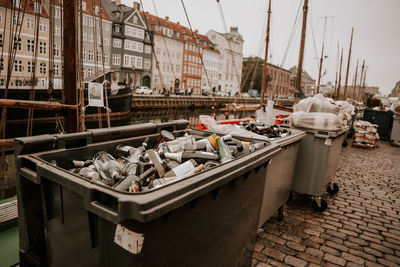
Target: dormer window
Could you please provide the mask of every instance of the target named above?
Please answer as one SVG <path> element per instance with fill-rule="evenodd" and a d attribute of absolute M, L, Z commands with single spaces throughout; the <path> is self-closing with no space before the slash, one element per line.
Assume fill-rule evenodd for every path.
<path fill-rule="evenodd" d="M 34 2 L 34 12 L 37 13 L 41 13 L 41 3 L 37 2 Z"/>
<path fill-rule="evenodd" d="M 99 14 L 100 13 L 100 9 L 98 5 L 96 5 L 94 9 L 95 14 Z"/>
<path fill-rule="evenodd" d="M 14 6 L 16 7 L 20 7 L 21 5 L 21 1 L 19 0 L 14 0 Z"/>
<path fill-rule="evenodd" d="M 118 11 L 113 11 L 113 14 L 114 18 L 119 19 L 120 18 L 120 14 L 122 14 Z"/>
<path fill-rule="evenodd" d="M 86 11 L 86 2 L 84 1 L 82 1 L 82 10 L 85 11 Z"/>
<path fill-rule="evenodd" d="M 133 21 L 136 25 L 138 22 L 138 17 L 136 16 L 133 17 Z"/>

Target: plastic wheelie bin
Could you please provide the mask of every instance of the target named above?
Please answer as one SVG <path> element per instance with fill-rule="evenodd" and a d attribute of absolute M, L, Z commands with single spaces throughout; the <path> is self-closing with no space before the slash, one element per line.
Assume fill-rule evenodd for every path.
<path fill-rule="evenodd" d="M 393 118 L 393 124 L 391 133 L 390 138 L 390 143 L 391 145 L 395 145 L 400 146 L 400 115 L 394 115 Z"/>
<path fill-rule="evenodd" d="M 179 181 L 147 192 L 133 193 L 123 192 L 83 179 L 76 175 L 66 171 L 62 166 L 72 159 L 83 159 L 102 149 L 111 153 L 117 144 L 140 145 L 146 137 L 150 137 L 149 145 L 155 141 L 160 130 L 169 128 L 170 124 L 154 125 L 154 134 L 113 140 L 111 135 L 106 133 L 96 137 L 99 143 L 93 142 L 94 134 L 82 136 L 83 142 L 76 134 L 73 140 L 69 140 L 69 135 L 63 135 L 61 148 L 58 140 L 41 140 L 45 143 L 53 143 L 55 149 L 43 152 L 22 154 L 17 157 L 18 171 L 18 201 L 22 207 L 20 213 L 20 228 L 24 229 L 20 237 L 20 250 L 21 266 L 217 266 L 250 266 L 253 252 L 253 243 L 256 238 L 266 173 L 270 159 L 280 152 L 279 145 L 264 142 L 264 147 L 249 154 Z M 208 136 L 210 132 L 196 131 L 189 131 L 190 134 Z M 174 135 L 179 136 L 184 134 L 183 130 L 175 129 Z M 21 144 L 29 146 L 29 142 L 21 140 Z M 52 164 L 53 159 L 57 161 L 57 166 Z"/>
<path fill-rule="evenodd" d="M 306 136 L 301 140 L 297 156 L 295 171 L 292 186 L 292 191 L 298 193 L 309 195 L 313 196 L 312 203 L 313 208 L 318 211 L 323 211 L 327 208 L 327 204 L 325 200 L 321 198 L 324 191 L 326 191 L 330 194 L 336 194 L 339 190 L 339 186 L 332 181 L 336 173 L 338 161 L 341 151 L 343 140 L 348 130 L 347 126 L 344 130 L 335 132 L 298 128 L 306 132 Z"/>
<path fill-rule="evenodd" d="M 301 139 L 305 137 L 306 133 L 297 129 L 281 126 L 281 128 L 287 128 L 292 133 L 285 137 L 269 139 L 272 142 L 277 144 L 282 148 L 281 153 L 271 160 L 268 170 L 264 190 L 264 194 L 259 223 L 260 228 L 278 209 L 278 217 L 280 221 L 283 217 L 284 205 L 286 202 L 290 193 L 291 189 L 294 171 L 296 163 L 297 155 Z"/>
<path fill-rule="evenodd" d="M 391 111 L 384 111 L 368 109 L 365 109 L 363 115 L 363 120 L 366 121 L 379 125 L 378 130 L 379 135 L 381 140 L 389 140 L 390 136 L 390 133 L 393 121 L 393 117 L 394 113 Z"/>

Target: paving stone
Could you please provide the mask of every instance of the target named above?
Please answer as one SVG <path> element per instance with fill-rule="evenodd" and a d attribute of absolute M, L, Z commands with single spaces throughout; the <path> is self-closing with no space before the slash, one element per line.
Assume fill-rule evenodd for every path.
<path fill-rule="evenodd" d="M 391 238 L 386 238 L 387 242 L 398 245 L 400 245 L 400 240 L 395 239 Z"/>
<path fill-rule="evenodd" d="M 345 266 L 346 262 L 347 261 L 339 257 L 332 255 L 328 253 L 325 253 L 323 260 L 324 258 L 324 260 L 340 266 Z"/>
<path fill-rule="evenodd" d="M 287 247 L 287 246 L 277 244 L 277 245 L 274 246 L 274 250 L 275 249 L 285 254 L 290 255 L 296 255 L 297 251 Z"/>
<path fill-rule="evenodd" d="M 351 249 L 350 248 L 348 253 L 362 258 L 372 262 L 375 262 L 376 260 L 375 256 L 371 255 L 360 250 Z"/>
<path fill-rule="evenodd" d="M 286 233 L 283 233 L 282 235 L 282 239 L 283 237 L 284 239 L 296 242 L 300 242 L 301 241 L 301 237 L 294 235 L 290 235 Z"/>
<path fill-rule="evenodd" d="M 253 254 L 253 258 L 257 260 L 258 261 L 262 262 L 266 262 L 267 258 L 264 254 L 257 252 Z"/>
<path fill-rule="evenodd" d="M 339 244 L 331 241 L 327 241 L 326 240 L 325 245 L 335 249 L 339 250 L 343 252 L 346 252 L 350 249 L 345 245 Z"/>
<path fill-rule="evenodd" d="M 308 247 L 305 252 L 306 253 L 312 256 L 322 259 L 324 252 L 318 249 L 313 248 L 309 247 Z"/>
<path fill-rule="evenodd" d="M 364 259 L 361 258 L 345 252 L 343 252 L 341 256 L 344 259 L 348 261 L 350 261 L 360 265 L 363 265 L 364 263 Z"/>
<path fill-rule="evenodd" d="M 282 261 L 284 259 L 285 255 L 285 254 L 279 251 L 272 248 L 264 248 L 263 252 L 262 253 L 269 257 L 273 258 L 279 261 Z"/>
<path fill-rule="evenodd" d="M 392 267 L 398 267 L 398 265 L 385 259 L 380 258 L 376 260 L 378 261 L 378 263 L 385 266 Z"/>
<path fill-rule="evenodd" d="M 321 258 L 318 258 L 309 254 L 300 252 L 295 256 L 302 259 L 308 262 L 317 264 L 321 264 Z"/>
<path fill-rule="evenodd" d="M 287 246 L 292 249 L 299 251 L 301 251 L 301 252 L 305 250 L 306 248 L 307 247 L 303 245 L 296 242 L 288 241 L 286 242 L 286 246 Z"/>
<path fill-rule="evenodd" d="M 284 243 L 285 245 L 285 240 L 278 237 L 272 234 L 264 234 L 262 237 L 266 239 L 275 243 L 283 245 Z"/>
<path fill-rule="evenodd" d="M 385 256 L 385 260 L 386 259 L 390 261 L 398 264 L 399 266 L 400 264 L 400 258 L 392 255 L 386 254 Z"/>
<path fill-rule="evenodd" d="M 376 257 L 383 257 L 383 253 L 377 250 L 373 249 L 369 247 L 363 247 L 364 252 L 375 256 Z"/>
<path fill-rule="evenodd" d="M 368 226 L 370 228 L 375 229 L 377 230 L 386 232 L 387 230 L 387 228 L 380 225 L 375 224 L 371 223 L 369 223 Z"/>
<path fill-rule="evenodd" d="M 331 254 L 336 256 L 340 256 L 340 251 L 337 250 L 327 246 L 322 246 L 321 245 L 320 250 Z"/>
<path fill-rule="evenodd" d="M 268 266 L 284 267 L 287 266 L 285 265 L 280 262 L 276 261 L 272 259 L 268 259 L 267 262 Z"/>
<path fill-rule="evenodd" d="M 264 247 L 262 244 L 258 243 L 256 243 L 254 247 L 254 251 L 258 252 L 262 252 L 261 251 Z"/>
<path fill-rule="evenodd" d="M 371 243 L 370 246 L 373 249 L 380 251 L 380 252 L 393 255 L 394 253 L 392 249 L 387 247 L 387 246 L 377 244 L 373 243 Z M 370 254 L 372 254 L 371 252 Z"/>
<path fill-rule="evenodd" d="M 366 241 L 362 239 L 353 237 L 348 237 L 348 241 L 352 242 L 353 243 L 357 244 L 361 246 L 367 246 L 369 243 Z"/>
<path fill-rule="evenodd" d="M 268 267 L 271 265 L 267 265 L 269 264 L 262 262 L 260 262 L 256 265 L 254 266 L 259 267 Z"/>
<path fill-rule="evenodd" d="M 382 245 L 393 249 L 397 251 L 400 251 L 400 246 L 389 242 L 384 241 L 383 240 Z"/>
<path fill-rule="evenodd" d="M 374 242 L 378 244 L 381 244 L 381 240 L 378 239 L 380 238 L 376 239 L 375 237 L 372 237 L 368 235 L 361 235 L 363 234 L 359 235 L 359 238 L 366 240 L 368 242 Z"/>
<path fill-rule="evenodd" d="M 303 267 L 307 265 L 307 262 L 299 258 L 288 255 L 288 256 L 285 257 L 285 263 L 291 266 L 296 266 Z"/>

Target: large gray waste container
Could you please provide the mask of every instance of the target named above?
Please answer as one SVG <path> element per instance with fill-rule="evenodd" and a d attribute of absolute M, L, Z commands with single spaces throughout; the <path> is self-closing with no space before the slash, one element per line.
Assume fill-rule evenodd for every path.
<path fill-rule="evenodd" d="M 281 147 L 281 153 L 271 160 L 269 165 L 265 183 L 263 200 L 260 217 L 259 226 L 260 227 L 273 215 L 275 211 L 279 209 L 279 219 L 282 219 L 283 207 L 287 200 L 291 190 L 292 183 L 299 145 L 302 138 L 306 136 L 306 132 L 291 128 L 291 135 L 286 136 L 286 137 L 270 139 L 271 142 L 276 143 Z"/>
<path fill-rule="evenodd" d="M 322 193 L 327 190 L 331 194 L 337 193 L 339 189 L 338 185 L 332 182 L 336 173 L 338 161 L 341 151 L 343 141 L 348 130 L 348 127 L 341 131 L 333 132 L 324 131 L 299 128 L 307 133 L 300 143 L 292 186 L 292 191 L 313 196 L 313 207 L 315 210 L 322 211 L 326 209 L 327 205 L 326 201 L 321 198 Z"/>
<path fill-rule="evenodd" d="M 394 115 L 393 118 L 393 124 L 390 139 L 390 143 L 391 145 L 395 145 L 400 146 L 400 115 Z"/>
<path fill-rule="evenodd" d="M 18 197 L 21 233 L 20 240 L 20 266 L 250 266 L 253 252 L 253 243 L 256 238 L 265 180 L 269 160 L 281 151 L 279 146 L 272 143 L 247 155 L 182 180 L 148 192 L 132 193 L 123 192 L 88 181 L 64 170 L 61 166 L 72 159 L 84 159 L 98 150 L 112 152 L 117 144 L 127 144 L 138 147 L 143 141 L 145 136 L 113 140 L 114 135 L 104 134 L 100 143 L 94 143 L 93 138 L 88 134 L 83 142 L 75 135 L 73 142 L 65 135 L 62 140 L 60 149 L 18 156 Z M 157 126 L 154 134 L 145 134 L 150 138 L 149 145 L 155 142 L 159 130 L 165 129 L 169 125 Z M 208 136 L 210 132 L 190 131 L 194 135 Z M 60 144 L 59 140 L 47 139 L 40 142 Z M 177 129 L 174 134 L 180 137 L 184 132 Z M 58 167 L 50 164 L 50 160 L 57 160 Z"/>

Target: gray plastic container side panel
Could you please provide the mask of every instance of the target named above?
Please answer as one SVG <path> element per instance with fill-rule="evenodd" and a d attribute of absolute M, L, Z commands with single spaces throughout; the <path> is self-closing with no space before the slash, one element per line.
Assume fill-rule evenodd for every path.
<path fill-rule="evenodd" d="M 146 223 L 141 223 L 135 220 L 126 220 L 121 224 L 132 232 L 139 234 L 143 237 L 143 246 L 132 254 L 114 242 L 117 224 L 109 221 L 86 210 L 84 198 L 66 187 L 42 177 L 45 187 L 44 196 L 47 213 L 47 227 L 48 235 L 47 244 L 51 247 L 50 256 L 53 266 L 166 266 L 202 266 L 251 266 L 253 247 L 255 241 L 267 168 L 262 167 L 257 171 L 253 169 L 247 177 L 238 176 L 235 183 L 224 183 L 215 190 L 207 192 L 203 191 L 201 196 L 176 208 L 165 216 L 154 219 Z"/>
<path fill-rule="evenodd" d="M 390 139 L 397 142 L 400 142 L 400 117 L 393 116 L 393 124 L 391 133 L 391 137 Z"/>
<path fill-rule="evenodd" d="M 282 152 L 272 159 L 269 164 L 265 183 L 263 200 L 262 205 L 259 223 L 260 228 L 274 213 L 280 207 L 287 201 L 291 189 L 298 151 L 300 143 L 298 141 L 280 148 Z"/>
<path fill-rule="evenodd" d="M 124 126 L 108 128 L 94 129 L 87 130 L 92 133 L 93 143 L 102 142 L 111 140 L 122 139 L 151 134 L 155 133 L 157 128 L 156 124 L 152 123 L 142 123 L 144 124 L 139 124 Z"/>
<path fill-rule="evenodd" d="M 322 191 L 321 193 L 326 190 L 326 186 L 329 182 L 333 181 L 336 174 L 338 165 L 340 158 L 342 148 L 342 144 L 346 136 L 344 135 L 339 136 L 341 137 L 332 140 L 331 149 L 330 147 L 328 158 L 326 171 Z"/>
<path fill-rule="evenodd" d="M 92 143 L 92 134 L 89 132 L 76 132 L 78 133 L 62 134 L 58 134 L 56 135 L 57 141 L 57 148 L 69 148 L 84 147 L 87 145 Z"/>
<path fill-rule="evenodd" d="M 297 129 L 305 132 L 310 134 L 314 134 L 316 137 L 323 138 L 335 138 L 339 137 L 344 134 L 349 130 L 349 127 L 347 125 L 343 130 L 339 131 L 331 131 L 312 129 L 296 127 L 295 129 Z"/>
<path fill-rule="evenodd" d="M 299 147 L 292 187 L 292 191 L 299 193 L 316 196 L 320 196 L 323 188 L 326 171 L 328 163 L 329 153 L 331 146 L 325 144 L 326 139 L 318 138 L 317 139 L 313 133 L 307 133 L 306 137 L 302 139 Z"/>
<path fill-rule="evenodd" d="M 45 134 L 47 135 L 43 135 L 28 137 L 18 138 L 14 139 L 14 152 L 16 156 L 26 154 L 34 153 L 51 150 L 55 147 L 56 139 L 53 135 L 51 135 Z"/>

